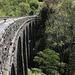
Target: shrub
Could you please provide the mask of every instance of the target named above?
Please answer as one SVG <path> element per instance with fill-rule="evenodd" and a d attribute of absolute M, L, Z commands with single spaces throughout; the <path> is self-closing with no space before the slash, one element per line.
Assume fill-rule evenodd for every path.
<path fill-rule="evenodd" d="M 34 0 L 30 1 L 29 5 L 30 3 L 30 8 L 34 10 L 37 9 L 38 9 L 38 1 L 37 0 Z"/>

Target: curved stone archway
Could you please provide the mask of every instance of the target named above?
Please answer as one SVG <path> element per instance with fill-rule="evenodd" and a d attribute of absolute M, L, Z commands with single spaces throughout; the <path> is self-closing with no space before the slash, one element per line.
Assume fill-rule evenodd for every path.
<path fill-rule="evenodd" d="M 20 36 L 18 40 L 17 51 L 17 75 L 23 75 L 23 66 L 22 59 L 22 55 L 21 42 L 21 38 Z"/>
<path fill-rule="evenodd" d="M 14 64 L 12 64 L 11 71 L 11 75 L 17 75 L 15 73 L 15 69 Z"/>

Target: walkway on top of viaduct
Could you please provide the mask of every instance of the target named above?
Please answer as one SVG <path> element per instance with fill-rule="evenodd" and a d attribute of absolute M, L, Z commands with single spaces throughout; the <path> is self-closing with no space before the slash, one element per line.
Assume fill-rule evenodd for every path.
<path fill-rule="evenodd" d="M 28 68 L 30 63 L 31 63 L 30 59 L 32 59 L 33 51 L 32 52 L 36 38 L 36 34 L 38 27 L 39 23 L 38 25 L 39 22 L 38 17 L 37 15 L 33 15 L 35 16 L 22 17 L 15 19 L 9 19 L 5 21 L 7 22 L 0 21 L 0 75 L 28 75 Z"/>

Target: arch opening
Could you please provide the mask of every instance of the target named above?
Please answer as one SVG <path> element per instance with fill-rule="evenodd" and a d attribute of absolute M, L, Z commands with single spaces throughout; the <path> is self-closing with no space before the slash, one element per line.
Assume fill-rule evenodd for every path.
<path fill-rule="evenodd" d="M 29 25 L 29 39 L 30 43 L 29 41 L 30 49 L 31 51 L 31 39 L 32 41 L 31 36 L 31 22 Z"/>
<path fill-rule="evenodd" d="M 31 23 L 29 23 L 29 59 L 28 68 L 31 68 L 31 60 L 32 50 L 32 46 L 31 41 L 32 43 L 32 38 L 31 33 L 32 35 L 31 30 Z"/>
<path fill-rule="evenodd" d="M 17 75 L 15 73 L 15 69 L 14 64 L 12 64 L 11 71 L 11 75 Z"/>
<path fill-rule="evenodd" d="M 31 50 L 31 23 L 29 23 L 29 30 L 28 28 L 29 32 L 29 36 L 28 34 L 29 38 L 29 59 L 30 61 L 30 56 L 31 52 L 30 54 Z"/>
<path fill-rule="evenodd" d="M 23 69 L 22 58 L 22 54 L 21 50 L 22 52 L 21 47 L 21 38 L 20 36 L 18 40 L 17 51 L 17 75 L 23 75 Z"/>
<path fill-rule="evenodd" d="M 29 40 L 31 40 L 31 22 L 29 25 Z"/>
<path fill-rule="evenodd" d="M 34 46 L 34 22 L 32 22 L 32 38 L 33 48 Z"/>
<path fill-rule="evenodd" d="M 25 75 L 29 75 L 26 73 L 28 73 L 28 69 L 26 68 L 28 68 L 27 64 L 28 66 L 27 61 L 27 53 L 25 45 L 25 30 L 23 30 L 23 53 L 24 65 Z"/>
<path fill-rule="evenodd" d="M 38 30 L 37 27 L 37 19 L 35 22 L 35 42 L 37 39 L 37 35 L 38 31 L 36 30 Z"/>
<path fill-rule="evenodd" d="M 26 26 L 26 41 L 27 53 L 27 58 L 29 59 L 28 47 L 28 34 L 29 36 L 28 30 L 28 26 Z"/>
<path fill-rule="evenodd" d="M 34 52 L 33 54 L 34 42 L 34 22 L 33 22 L 29 24 L 29 36 L 30 44 L 29 42 L 30 48 L 30 57 L 29 68 L 33 67 L 34 64 L 33 63 L 34 54 L 33 56 Z"/>

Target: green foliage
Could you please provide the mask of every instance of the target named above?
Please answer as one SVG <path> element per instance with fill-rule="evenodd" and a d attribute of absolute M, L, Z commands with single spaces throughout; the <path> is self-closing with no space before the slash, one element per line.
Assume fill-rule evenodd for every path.
<path fill-rule="evenodd" d="M 60 66 L 61 68 L 63 69 L 62 67 L 64 67 L 65 66 L 65 63 L 62 63 L 60 62 L 59 53 L 55 52 L 56 51 L 50 50 L 50 49 L 45 49 L 46 50 L 40 51 L 37 56 L 35 56 L 34 61 L 38 63 L 40 69 L 42 69 L 46 74 L 49 75 L 49 74 L 55 74 L 55 75 L 58 75 L 59 73 L 58 70 Z M 61 66 L 63 66 L 61 67 Z"/>
<path fill-rule="evenodd" d="M 18 5 L 18 1 L 16 0 L 9 0 L 10 7 L 11 6 L 13 6 Z"/>
<path fill-rule="evenodd" d="M 1 9 L 0 12 L 0 16 L 5 16 L 6 15 Z"/>
<path fill-rule="evenodd" d="M 14 10 L 13 12 L 10 5 L 5 5 L 4 7 L 3 5 L 3 10 L 6 14 L 6 16 L 14 16 Z"/>
<path fill-rule="evenodd" d="M 75 40 L 74 42 L 75 34 L 75 1 L 71 0 L 61 0 L 60 4 L 55 7 L 54 5 L 53 7 L 51 6 L 50 8 L 44 7 L 42 8 L 41 13 L 41 17 L 42 23 L 39 27 L 39 31 L 38 31 L 40 35 L 44 35 L 37 41 L 36 45 L 37 49 L 36 50 L 38 53 L 36 57 L 35 55 L 34 61 L 38 63 L 37 68 L 39 64 L 39 68 L 41 69 L 48 75 L 48 73 L 52 75 L 62 75 L 66 74 L 64 73 L 64 68 L 65 68 L 65 72 L 67 71 L 67 75 L 73 75 L 75 74 L 74 70 L 75 72 L 74 66 L 75 68 L 74 60 L 75 60 L 74 56 L 75 52 L 74 49 L 75 51 Z M 49 52 L 47 52 L 48 47 L 50 50 L 51 51 L 55 51 L 57 53 L 57 51 L 60 55 L 61 56 L 57 55 L 59 57 L 59 61 L 58 59 L 56 62 L 56 59 L 53 63 L 52 61 L 54 61 L 52 60 L 57 58 L 55 55 L 57 54 L 52 54 L 51 52 L 52 57 L 51 55 L 50 57 Z M 65 66 L 64 61 L 67 65 Z M 45 53 L 44 51 L 43 49 L 45 49 Z M 53 58 L 52 56 L 55 56 L 55 57 Z M 58 61 L 58 65 L 57 62 L 57 61 Z M 40 50 L 41 48 L 41 52 Z M 50 63 L 51 61 L 52 63 Z"/>
<path fill-rule="evenodd" d="M 38 10 L 38 1 L 36 0 L 37 1 L 33 0 L 0 0 L 0 10 L 2 10 L 2 11 L 1 15 L 4 16 L 4 15 L 9 16 L 19 16 L 32 15 L 36 13 L 34 13 L 37 8 Z M 2 13 L 7 13 L 3 15 Z"/>
<path fill-rule="evenodd" d="M 36 68 L 32 68 L 30 69 L 32 70 L 28 69 L 28 75 L 45 75 L 40 69 Z"/>
<path fill-rule="evenodd" d="M 19 4 L 19 6 L 21 9 L 21 16 L 26 15 L 28 15 L 30 11 L 30 7 L 29 4 L 23 2 Z"/>
<path fill-rule="evenodd" d="M 16 6 L 11 6 L 12 11 L 13 11 L 15 16 L 21 16 L 21 8 L 20 7 L 15 5 Z"/>
<path fill-rule="evenodd" d="M 33 15 L 34 14 L 34 10 L 31 10 L 29 13 L 29 15 Z"/>
<path fill-rule="evenodd" d="M 43 22 L 45 22 L 48 17 L 48 8 L 47 7 L 43 7 L 41 11 L 41 17 Z"/>
<path fill-rule="evenodd" d="M 73 63 L 71 65 L 74 65 L 74 61 L 72 60 L 75 60 L 73 57 L 69 57 L 74 53 L 73 49 L 74 51 L 74 40 L 73 40 L 75 36 L 75 31 L 74 33 L 75 29 L 75 13 L 74 9 L 75 11 L 74 1 L 70 0 L 65 0 L 67 1 L 63 0 L 62 1 L 60 6 L 61 7 L 56 10 L 52 10 L 54 11 L 56 11 L 52 13 L 48 11 L 47 16 L 48 16 L 46 20 L 45 27 L 44 31 L 45 29 L 45 38 L 46 36 L 45 40 L 45 44 L 46 42 L 45 48 L 49 48 L 58 52 L 59 54 L 60 52 L 61 63 L 62 61 L 61 66 L 63 68 L 64 67 L 63 62 L 63 61 L 67 63 L 68 64 L 69 63 Z M 60 71 L 60 73 L 63 73 L 64 71 L 64 69 L 62 69 Z M 71 66 L 72 67 L 68 70 L 72 70 L 71 71 L 73 70 L 72 69 L 70 69 L 75 67 Z M 68 74 L 72 75 L 72 72 L 70 73 L 69 71 Z M 50 9 L 49 7 L 48 10 Z"/>
<path fill-rule="evenodd" d="M 32 0 L 28 3 L 30 4 L 30 8 L 34 10 L 38 8 L 38 1 L 36 0 Z"/>
<path fill-rule="evenodd" d="M 3 0 L 0 0 L 0 10 L 3 6 Z"/>
<path fill-rule="evenodd" d="M 65 0 L 67 1 L 63 0 L 60 7 L 64 13 L 68 16 L 69 15 L 73 13 L 75 13 L 74 9 L 75 11 L 75 4 L 74 6 L 75 2 L 75 1 L 71 0 Z M 68 14 L 66 14 L 66 13 L 67 13 Z"/>

